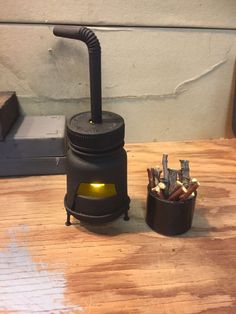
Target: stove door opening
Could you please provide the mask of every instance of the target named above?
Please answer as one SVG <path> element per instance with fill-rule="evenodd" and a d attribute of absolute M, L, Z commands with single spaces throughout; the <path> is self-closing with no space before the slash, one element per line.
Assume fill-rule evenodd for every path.
<path fill-rule="evenodd" d="M 81 183 L 78 188 L 77 192 L 77 196 L 89 197 L 98 198 L 106 198 L 111 197 L 117 195 L 115 184 L 109 183 L 93 182 L 95 183 Z"/>

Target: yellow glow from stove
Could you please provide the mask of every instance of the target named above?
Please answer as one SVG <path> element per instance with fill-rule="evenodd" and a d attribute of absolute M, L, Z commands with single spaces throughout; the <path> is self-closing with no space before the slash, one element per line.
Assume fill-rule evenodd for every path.
<path fill-rule="evenodd" d="M 117 194 L 115 186 L 115 184 L 107 183 L 81 183 L 77 191 L 77 195 L 80 196 L 89 197 L 100 198 L 104 198 L 111 197 Z"/>
<path fill-rule="evenodd" d="M 106 185 L 103 183 L 90 183 L 90 184 L 93 188 L 100 189 L 98 188 L 102 188 Z"/>

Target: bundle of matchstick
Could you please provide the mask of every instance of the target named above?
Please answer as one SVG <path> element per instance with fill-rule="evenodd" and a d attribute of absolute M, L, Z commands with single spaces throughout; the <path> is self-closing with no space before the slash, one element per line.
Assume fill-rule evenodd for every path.
<path fill-rule="evenodd" d="M 162 162 L 163 172 L 159 167 L 147 169 L 149 182 L 149 186 L 153 194 L 161 199 L 172 201 L 184 201 L 195 196 L 195 193 L 200 184 L 196 178 L 190 178 L 189 160 L 180 160 L 180 169 L 178 170 L 168 168 L 168 155 L 163 153 Z"/>

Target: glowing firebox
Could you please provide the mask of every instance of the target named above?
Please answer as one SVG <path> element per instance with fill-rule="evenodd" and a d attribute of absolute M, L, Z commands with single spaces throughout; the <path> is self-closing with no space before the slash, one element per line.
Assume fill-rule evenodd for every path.
<path fill-rule="evenodd" d="M 107 183 L 81 183 L 77 191 L 77 195 L 80 196 L 90 197 L 99 198 L 106 198 L 114 196 L 117 194 L 115 186 L 115 184 Z"/>

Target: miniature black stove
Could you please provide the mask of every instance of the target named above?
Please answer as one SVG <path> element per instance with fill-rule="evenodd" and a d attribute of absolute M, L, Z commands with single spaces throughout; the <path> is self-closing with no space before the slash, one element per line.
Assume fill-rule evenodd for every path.
<path fill-rule="evenodd" d="M 125 126 L 123 118 L 117 114 L 110 112 L 102 111 L 101 82 L 101 51 L 100 44 L 95 34 L 89 29 L 84 27 L 56 26 L 53 30 L 54 35 L 83 41 L 87 45 L 89 54 L 90 83 L 91 105 L 91 112 L 85 112 L 77 114 L 68 120 L 67 125 L 68 152 L 67 155 L 67 193 L 64 201 L 67 214 L 67 218 L 66 225 L 70 225 L 70 214 L 79 220 L 91 223 L 102 223 L 111 221 L 123 214 L 125 221 L 129 219 L 128 214 L 129 204 L 130 200 L 127 193 L 127 156 L 124 147 L 124 136 Z"/>

